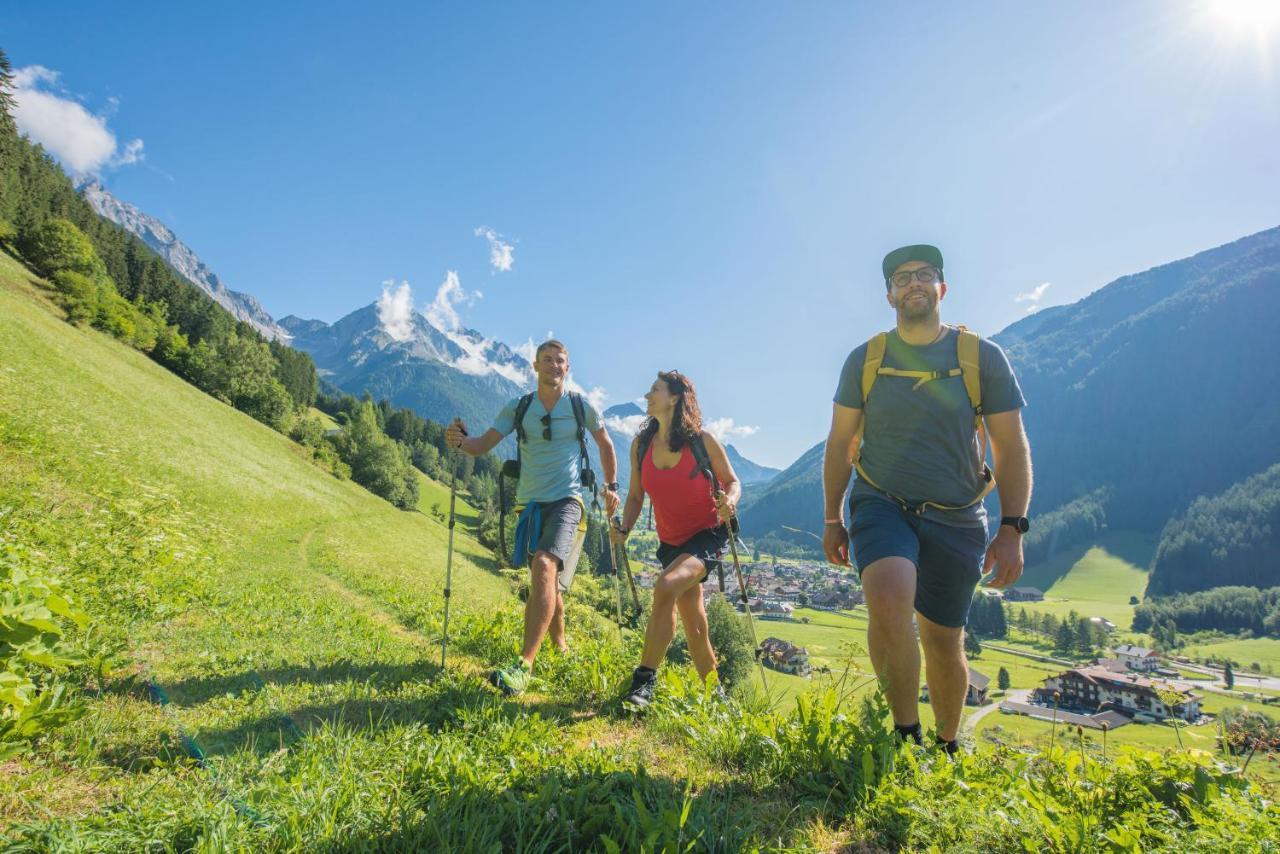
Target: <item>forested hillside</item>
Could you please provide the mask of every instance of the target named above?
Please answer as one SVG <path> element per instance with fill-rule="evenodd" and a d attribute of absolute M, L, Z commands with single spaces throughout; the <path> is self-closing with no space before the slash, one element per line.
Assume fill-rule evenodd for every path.
<path fill-rule="evenodd" d="M 1154 595 L 1202 590 L 1225 585 L 1247 585 L 1264 588 L 1280 584 L 1280 468 L 1278 464 L 1233 486 L 1219 495 L 1197 498 L 1187 511 L 1171 520 L 1165 527 L 1155 555 L 1147 594 Z"/>

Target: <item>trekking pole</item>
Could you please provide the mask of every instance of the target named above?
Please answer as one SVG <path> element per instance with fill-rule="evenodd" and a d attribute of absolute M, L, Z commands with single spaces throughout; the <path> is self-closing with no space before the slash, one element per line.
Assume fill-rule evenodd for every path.
<path fill-rule="evenodd" d="M 601 524 L 601 529 L 604 549 L 608 552 L 611 567 L 615 582 L 615 598 L 617 621 L 620 637 L 623 638 L 622 609 L 623 595 L 620 576 L 618 570 L 616 557 L 611 543 L 608 536 L 608 522 L 597 502 L 596 507 Z"/>
<path fill-rule="evenodd" d="M 444 615 L 441 660 L 441 670 L 445 669 L 447 658 L 448 630 L 449 625 L 454 531 L 456 520 L 456 502 L 457 462 L 456 453 L 450 453 L 451 468 L 449 513 L 448 524 L 448 538 L 446 572 L 446 577 L 444 591 Z"/>
<path fill-rule="evenodd" d="M 766 693 L 769 691 L 763 661 L 760 657 L 760 648 L 755 630 L 745 582 L 740 563 L 736 545 L 737 536 L 731 520 L 725 523 L 729 536 L 730 550 L 739 586 L 741 599 L 747 616 L 747 620 L 753 648 L 753 653 L 760 668 L 762 684 Z M 717 496 L 724 495 L 723 491 L 717 490 Z"/>
<path fill-rule="evenodd" d="M 617 547 L 622 557 L 622 561 L 632 595 L 637 614 L 639 614 L 641 610 L 640 602 L 628 558 L 625 541 Z M 617 527 L 621 528 L 621 521 L 619 516 L 615 514 L 613 521 Z"/>

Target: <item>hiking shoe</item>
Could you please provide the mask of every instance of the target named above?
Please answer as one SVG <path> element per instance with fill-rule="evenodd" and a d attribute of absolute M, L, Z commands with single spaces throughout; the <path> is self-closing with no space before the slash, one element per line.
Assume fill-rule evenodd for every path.
<path fill-rule="evenodd" d="M 905 743 L 909 741 L 917 745 L 923 745 L 923 732 L 921 724 L 918 722 L 911 725 L 903 725 L 895 724 L 894 729 L 898 744 Z"/>
<path fill-rule="evenodd" d="M 954 756 L 961 751 L 957 740 L 945 740 L 940 737 L 936 737 L 936 746 L 945 752 L 949 756 Z"/>
<path fill-rule="evenodd" d="M 633 674 L 631 685 L 627 692 L 622 699 L 622 703 L 625 707 L 635 710 L 642 710 L 652 703 L 656 682 L 656 671 L 636 668 Z"/>
<path fill-rule="evenodd" d="M 517 696 L 527 690 L 532 678 L 531 667 L 522 659 L 518 659 L 507 667 L 498 669 L 492 672 L 489 677 L 489 682 L 508 696 Z"/>

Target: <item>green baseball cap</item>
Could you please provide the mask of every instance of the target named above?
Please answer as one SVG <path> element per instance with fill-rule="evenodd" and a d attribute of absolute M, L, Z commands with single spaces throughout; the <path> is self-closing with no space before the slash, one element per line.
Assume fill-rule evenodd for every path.
<path fill-rule="evenodd" d="M 885 256 L 882 264 L 883 278 L 887 281 L 898 266 L 911 261 L 921 261 L 936 267 L 939 271 L 943 271 L 943 257 L 941 251 L 935 246 L 924 244 L 916 244 L 902 247 L 894 250 Z"/>

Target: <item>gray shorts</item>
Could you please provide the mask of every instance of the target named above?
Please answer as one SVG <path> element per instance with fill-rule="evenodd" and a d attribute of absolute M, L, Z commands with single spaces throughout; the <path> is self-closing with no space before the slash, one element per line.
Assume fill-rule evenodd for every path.
<path fill-rule="evenodd" d="M 541 528 L 535 550 L 549 553 L 557 559 L 560 565 L 557 576 L 558 586 L 562 592 L 568 592 L 580 557 L 586 532 L 586 520 L 582 503 L 576 498 L 570 497 L 556 501 L 540 504 Z"/>

